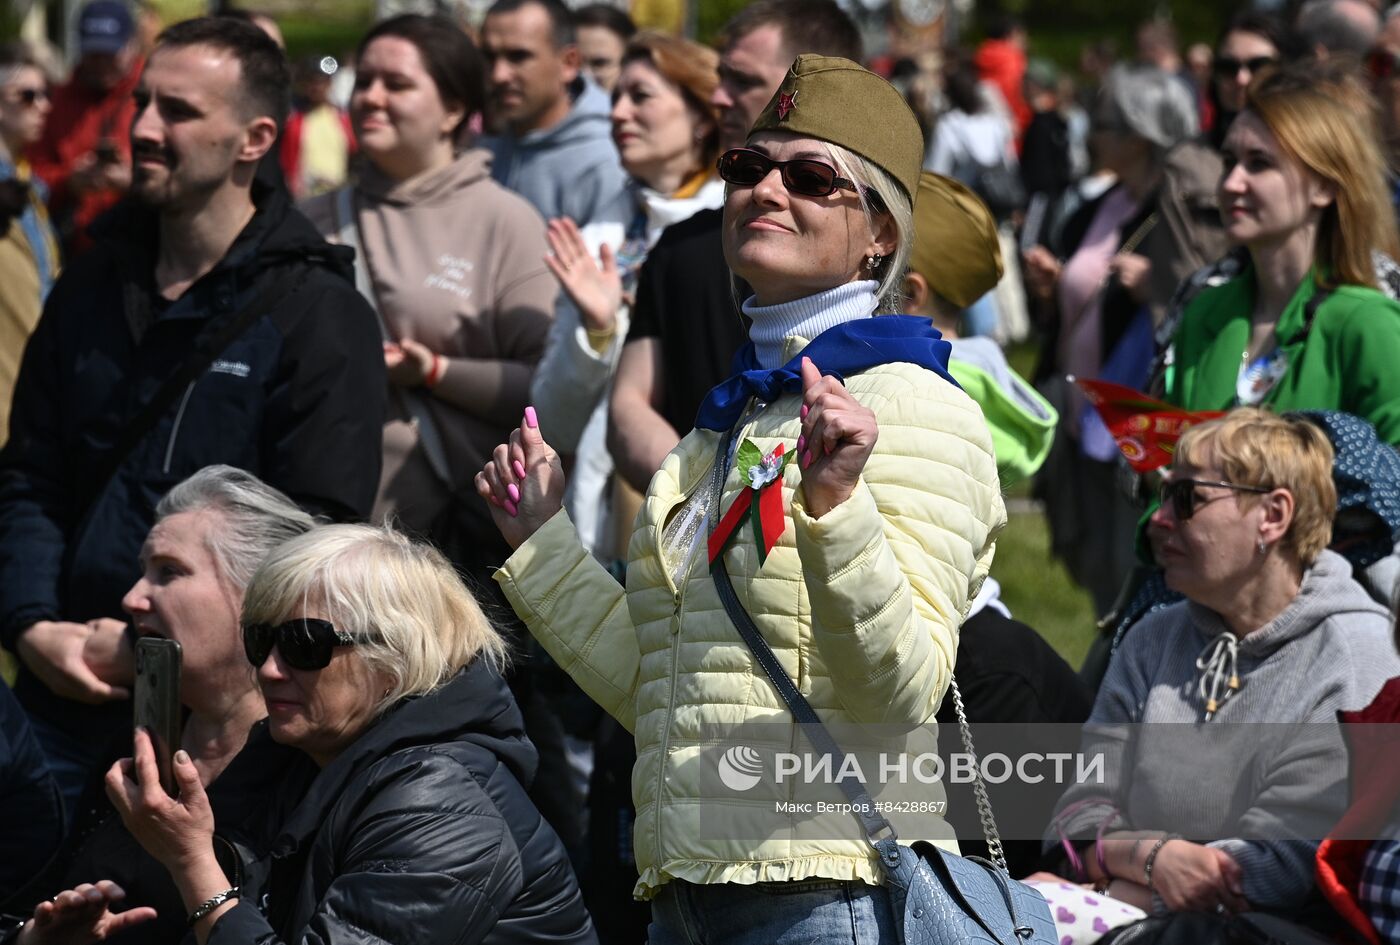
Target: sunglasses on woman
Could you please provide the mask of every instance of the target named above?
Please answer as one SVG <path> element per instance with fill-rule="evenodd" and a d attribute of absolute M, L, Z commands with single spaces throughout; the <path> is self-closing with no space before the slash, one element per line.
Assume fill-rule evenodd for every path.
<path fill-rule="evenodd" d="M 773 160 L 760 152 L 745 148 L 736 148 L 723 153 L 717 161 L 718 173 L 723 180 L 736 186 L 753 187 L 768 176 L 775 167 L 779 170 L 785 187 L 790 193 L 813 197 L 825 197 L 840 189 L 857 191 L 856 185 L 849 179 L 839 176 L 833 167 L 817 160 L 801 159 L 780 162 Z"/>
<path fill-rule="evenodd" d="M 1160 501 L 1162 506 L 1171 508 L 1174 517 L 1178 522 L 1189 520 L 1200 507 L 1223 496 L 1206 497 L 1201 495 L 1196 491 L 1198 487 L 1207 486 L 1226 488 L 1231 490 L 1262 494 L 1270 492 L 1268 488 L 1238 484 L 1222 481 L 1174 478 L 1161 484 L 1159 491 Z"/>
<path fill-rule="evenodd" d="M 296 618 L 277 625 L 265 624 L 245 625 L 242 630 L 245 653 L 250 663 L 257 669 L 264 664 L 275 645 L 287 665 L 295 669 L 308 671 L 324 669 L 330 664 L 335 646 L 355 645 L 359 640 L 337 629 L 328 621 L 316 618 Z"/>
<path fill-rule="evenodd" d="M 1217 76 L 1231 78 L 1237 75 L 1242 68 L 1246 70 L 1252 75 L 1256 74 L 1265 68 L 1275 64 L 1277 60 L 1271 56 L 1259 56 L 1242 59 L 1226 56 L 1216 56 L 1213 62 L 1213 69 Z"/>

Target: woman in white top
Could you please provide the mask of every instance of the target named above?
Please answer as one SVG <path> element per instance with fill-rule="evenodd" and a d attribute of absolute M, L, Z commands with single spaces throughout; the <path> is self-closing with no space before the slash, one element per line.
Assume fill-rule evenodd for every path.
<path fill-rule="evenodd" d="M 665 227 L 723 203 L 723 185 L 713 169 L 718 149 L 718 123 L 710 98 L 717 84 L 718 54 L 694 42 L 647 31 L 632 38 L 627 47 L 611 113 L 613 139 L 632 182 L 613 213 L 581 230 L 569 219 L 552 220 L 547 234 L 554 254 L 546 260 L 564 290 L 545 355 L 534 378 L 531 394 L 552 443 L 562 452 L 576 456 L 567 505 L 586 546 L 604 556 L 607 492 L 613 464 L 605 446 L 606 397 L 627 330 L 629 307 L 642 261 Z"/>

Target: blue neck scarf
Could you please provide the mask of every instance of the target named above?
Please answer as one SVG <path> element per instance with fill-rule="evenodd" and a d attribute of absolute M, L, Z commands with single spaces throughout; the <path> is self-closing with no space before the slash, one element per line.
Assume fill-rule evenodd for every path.
<path fill-rule="evenodd" d="M 821 372 L 844 381 L 845 377 L 884 363 L 909 362 L 932 371 L 957 386 L 947 369 L 951 347 L 926 317 L 889 315 L 852 320 L 823 331 L 790 362 L 771 370 L 760 367 L 752 341 L 745 344 L 734 356 L 732 377 L 709 391 L 698 412 L 695 427 L 726 432 L 739 420 L 750 397 L 770 403 L 786 392 L 801 391 L 801 360 L 809 357 Z"/>

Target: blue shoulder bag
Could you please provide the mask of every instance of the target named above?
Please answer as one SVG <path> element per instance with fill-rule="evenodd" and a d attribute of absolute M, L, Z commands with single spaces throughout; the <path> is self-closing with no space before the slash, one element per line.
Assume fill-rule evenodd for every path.
<path fill-rule="evenodd" d="M 879 857 L 901 941 L 910 945 L 1058 945 L 1048 904 L 1037 891 L 1009 877 L 981 772 L 975 765 L 974 791 L 991 861 L 977 857 L 960 857 L 921 840 L 911 847 L 900 843 L 892 825 L 878 811 L 865 785 L 852 777 L 838 780 Z M 712 566 L 712 577 L 729 618 L 788 707 L 811 744 L 839 770 L 844 753 L 783 668 L 738 599 L 721 553 Z M 733 429 L 721 441 L 712 482 L 712 510 L 719 506 L 734 435 Z M 975 759 L 970 729 L 955 679 L 950 683 L 965 752 Z"/>

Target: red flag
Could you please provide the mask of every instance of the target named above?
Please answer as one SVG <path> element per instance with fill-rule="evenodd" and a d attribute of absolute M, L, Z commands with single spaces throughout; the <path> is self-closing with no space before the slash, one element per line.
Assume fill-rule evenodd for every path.
<path fill-rule="evenodd" d="M 1074 382 L 1093 406 L 1132 468 L 1138 472 L 1147 472 L 1169 464 L 1172 460 L 1176 443 L 1187 429 L 1197 424 L 1224 415 L 1221 411 L 1205 412 L 1187 411 L 1128 387 L 1110 382 L 1073 378 Z"/>

